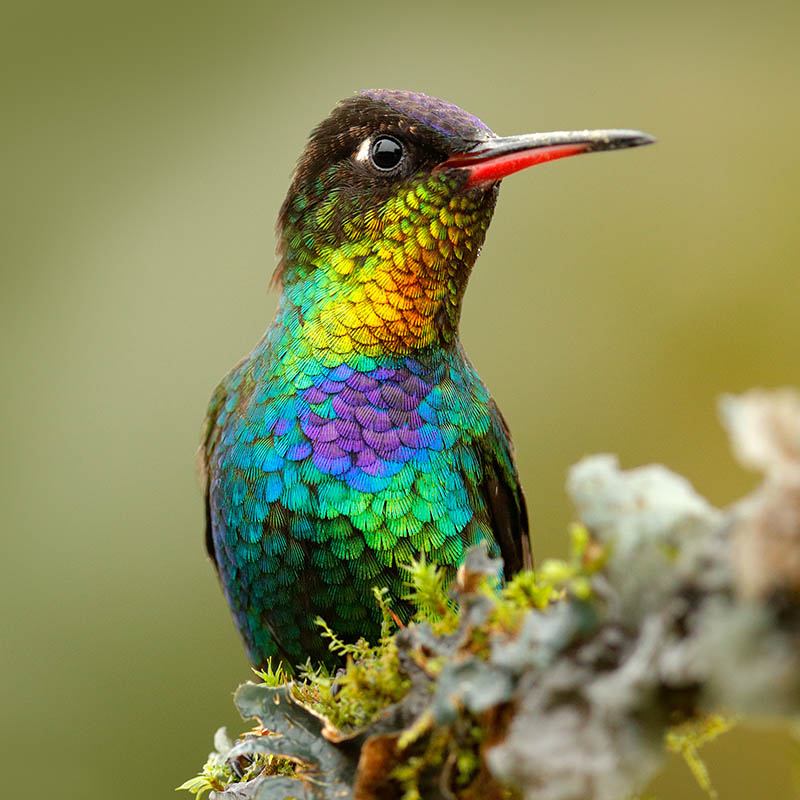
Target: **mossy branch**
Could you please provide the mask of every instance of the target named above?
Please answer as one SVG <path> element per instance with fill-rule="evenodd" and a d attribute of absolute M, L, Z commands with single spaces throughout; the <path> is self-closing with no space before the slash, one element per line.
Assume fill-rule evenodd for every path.
<path fill-rule="evenodd" d="M 572 551 L 569 560 L 544 562 L 536 572 L 521 573 L 502 589 L 496 585 L 499 565 L 478 548 L 470 552 L 455 585 L 447 589 L 438 570 L 423 560 L 409 565 L 409 594 L 419 611 L 412 625 L 392 633 L 392 615 L 385 592 L 375 596 L 385 615 L 381 642 L 345 644 L 321 622 L 333 649 L 347 657 L 345 672 L 334 676 L 310 666 L 293 682 L 271 667 L 235 693 L 241 715 L 257 719 L 260 726 L 232 743 L 219 731 L 213 753 L 201 774 L 180 788 L 222 800 L 304 798 L 489 800 L 504 798 L 547 800 L 621 800 L 640 790 L 658 770 L 668 751 L 683 754 L 701 786 L 713 797 L 710 778 L 697 752 L 701 745 L 747 715 L 789 720 L 800 712 L 800 394 L 755 392 L 722 401 L 722 416 L 740 461 L 765 473 L 763 484 L 735 505 L 719 511 L 698 495 L 686 480 L 657 465 L 622 472 L 613 456 L 589 457 L 571 469 L 567 485 L 580 521 L 571 530 Z"/>

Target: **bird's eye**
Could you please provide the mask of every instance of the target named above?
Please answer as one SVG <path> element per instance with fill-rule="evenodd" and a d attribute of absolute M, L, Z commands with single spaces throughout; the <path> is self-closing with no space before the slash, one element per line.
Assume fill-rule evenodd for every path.
<path fill-rule="evenodd" d="M 402 143 L 393 137 L 387 136 L 379 136 L 373 141 L 370 151 L 370 159 L 372 164 L 378 169 L 382 171 L 389 171 L 397 167 L 403 158 L 404 150 Z"/>

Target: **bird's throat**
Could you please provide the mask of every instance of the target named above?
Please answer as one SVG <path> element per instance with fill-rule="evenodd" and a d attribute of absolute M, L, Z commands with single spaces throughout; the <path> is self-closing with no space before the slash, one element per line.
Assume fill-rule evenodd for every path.
<path fill-rule="evenodd" d="M 338 358 L 346 363 L 351 357 L 406 356 L 427 348 L 452 345 L 456 339 L 462 301 L 470 273 L 484 239 L 494 206 L 494 197 L 488 203 L 485 196 L 436 191 L 431 180 L 389 199 L 377 212 L 354 213 L 343 220 L 336 237 L 314 230 L 299 235 L 290 230 L 285 250 L 283 314 L 285 324 L 293 326 L 293 337 L 300 337 L 321 360 Z"/>

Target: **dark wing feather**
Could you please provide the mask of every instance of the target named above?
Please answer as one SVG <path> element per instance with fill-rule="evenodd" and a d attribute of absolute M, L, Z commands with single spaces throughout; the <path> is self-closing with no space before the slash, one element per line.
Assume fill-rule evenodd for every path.
<path fill-rule="evenodd" d="M 224 379 L 216 388 L 210 401 L 203 428 L 200 445 L 197 454 L 197 466 L 198 480 L 204 493 L 205 519 L 205 544 L 208 555 L 219 572 L 214 545 L 209 495 L 210 479 L 210 465 L 209 460 L 220 434 L 220 429 L 217 423 L 218 416 L 227 399 Z"/>
<path fill-rule="evenodd" d="M 484 455 L 484 476 L 480 487 L 488 507 L 492 528 L 504 562 L 504 573 L 507 580 L 521 569 L 531 569 L 533 565 L 526 504 L 513 460 L 513 447 L 508 426 L 495 403 L 491 401 L 490 408 L 494 425 L 493 432 Z"/>

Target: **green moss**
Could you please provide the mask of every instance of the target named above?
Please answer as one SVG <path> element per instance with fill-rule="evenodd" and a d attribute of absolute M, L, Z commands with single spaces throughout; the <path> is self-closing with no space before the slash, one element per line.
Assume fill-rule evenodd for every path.
<path fill-rule="evenodd" d="M 422 800 L 425 796 L 425 773 L 442 765 L 449 745 L 447 732 L 442 729 L 426 737 L 426 745 L 422 753 L 418 755 L 411 755 L 393 769 L 392 776 L 400 785 L 402 790 L 402 800 Z"/>
<path fill-rule="evenodd" d="M 253 669 L 254 674 L 261 679 L 262 682 L 270 686 L 279 686 L 287 683 L 290 679 L 284 668 L 283 662 L 278 661 L 277 666 L 273 668 L 272 664 L 272 660 L 270 657 L 264 670 Z"/>
<path fill-rule="evenodd" d="M 449 633 L 457 627 L 459 618 L 457 605 L 448 594 L 448 585 L 445 571 L 434 563 L 427 563 L 424 553 L 419 560 L 413 560 L 402 568 L 408 573 L 405 583 L 407 591 L 404 597 L 414 608 L 414 622 L 427 622 L 438 633 Z"/>
<path fill-rule="evenodd" d="M 716 714 L 712 714 L 677 726 L 668 731 L 665 737 L 665 743 L 668 751 L 682 756 L 701 788 L 713 799 L 717 798 L 717 793 L 712 785 L 708 769 L 699 754 L 699 749 L 704 745 L 712 741 L 736 725 L 737 720 Z"/>

